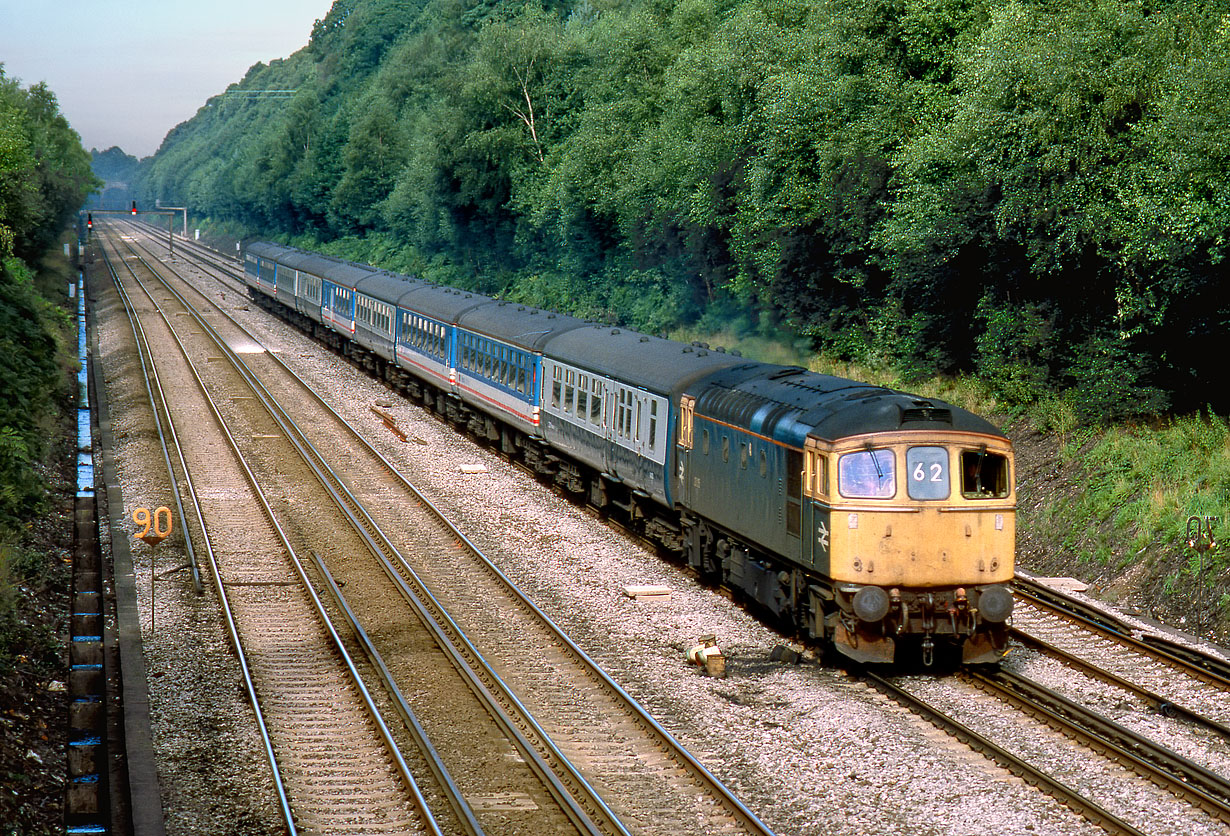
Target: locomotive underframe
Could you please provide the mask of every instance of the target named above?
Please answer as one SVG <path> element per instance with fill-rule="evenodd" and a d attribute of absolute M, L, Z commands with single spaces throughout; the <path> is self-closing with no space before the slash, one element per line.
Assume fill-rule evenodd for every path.
<path fill-rule="evenodd" d="M 849 658 L 862 662 L 892 663 L 900 641 L 919 642 L 924 663 L 930 665 L 936 649 L 960 650 L 963 663 L 997 663 L 1007 649 L 1007 625 L 980 618 L 977 602 L 985 587 L 885 591 L 890 600 L 889 612 L 875 621 L 865 621 L 856 614 L 853 599 L 862 586 L 837 582 L 756 548 L 716 522 L 681 509 L 669 509 L 618 479 L 560 454 L 541 439 L 475 410 L 457 396 L 412 375 L 324 325 L 251 288 L 248 293 L 260 305 L 298 327 L 463 432 L 499 450 L 563 492 L 683 560 L 706 581 L 726 587 L 771 614 L 780 626 L 819 643 L 828 643 Z"/>
<path fill-rule="evenodd" d="M 853 600 L 864 585 L 840 583 L 754 548 L 712 521 L 683 512 L 680 516 L 685 544 L 683 553 L 689 565 L 704 577 L 737 591 L 771 613 L 782 625 L 816 641 L 831 643 L 840 653 L 856 661 L 870 663 L 893 663 L 899 642 L 918 643 L 924 665 L 932 664 L 937 649 L 960 652 L 963 663 L 980 664 L 998 662 L 1007 650 L 1008 624 L 982 618 L 978 605 L 982 593 L 999 585 L 941 588 L 884 590 L 889 606 L 883 616 L 869 621 L 858 616 Z"/>

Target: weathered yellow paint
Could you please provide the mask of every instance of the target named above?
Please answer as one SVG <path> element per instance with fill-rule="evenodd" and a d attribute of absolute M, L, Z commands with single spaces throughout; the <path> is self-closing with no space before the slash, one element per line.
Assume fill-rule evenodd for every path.
<path fill-rule="evenodd" d="M 997 503 L 998 510 L 967 509 L 942 511 L 937 508 L 926 508 L 915 513 L 833 510 L 831 575 L 835 581 L 883 586 L 915 587 L 990 584 L 1010 581 L 1014 573 L 1015 535 L 1015 512 Z M 1003 528 L 996 529 L 995 520 L 998 514 Z M 858 517 L 852 524 L 852 513 Z"/>
<path fill-rule="evenodd" d="M 1016 529 L 1014 484 L 1006 497 L 964 498 L 960 484 L 960 454 L 985 446 L 988 451 L 1008 458 L 1010 483 L 1015 481 L 1015 464 L 1010 446 L 1002 439 L 964 434 L 903 433 L 835 445 L 826 451 L 835 462 L 842 454 L 867 449 L 870 441 L 876 449 L 891 448 L 897 460 L 895 496 L 891 499 L 844 499 L 834 485 L 829 496 L 831 541 L 830 575 L 834 581 L 892 587 L 968 586 L 1009 582 L 1014 575 Z M 906 448 L 920 445 L 945 447 L 949 452 L 950 495 L 946 499 L 917 501 L 909 497 L 904 464 Z"/>

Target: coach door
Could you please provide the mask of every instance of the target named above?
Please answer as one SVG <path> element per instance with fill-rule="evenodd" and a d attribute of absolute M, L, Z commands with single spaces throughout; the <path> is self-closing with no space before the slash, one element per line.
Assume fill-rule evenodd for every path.
<path fill-rule="evenodd" d="M 692 469 L 691 456 L 693 446 L 694 428 L 695 396 L 682 395 L 680 400 L 679 419 L 676 450 L 678 460 L 676 472 L 678 488 L 675 495 L 678 501 L 687 503 L 691 492 Z"/>

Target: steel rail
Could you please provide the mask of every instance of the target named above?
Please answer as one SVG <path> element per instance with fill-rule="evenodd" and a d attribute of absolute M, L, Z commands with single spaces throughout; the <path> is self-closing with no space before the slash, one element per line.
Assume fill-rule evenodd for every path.
<path fill-rule="evenodd" d="M 434 615 L 424 607 L 420 598 L 403 589 L 401 593 L 464 678 L 469 679 L 471 689 L 525 757 L 565 813 L 579 829 L 595 836 L 613 830 L 619 836 L 631 836 L 619 820 L 554 743 L 437 602 L 433 602 L 437 611 Z M 390 563 L 385 565 L 386 555 L 393 555 L 403 565 L 408 565 L 342 480 L 259 379 L 210 324 L 194 312 L 196 323 L 208 333 L 259 400 L 344 515 L 396 584 L 402 580 Z M 583 788 L 589 803 L 601 811 L 611 827 L 607 830 L 599 829 L 553 770 L 493 700 L 493 695 L 478 677 L 462 651 L 477 659 L 479 667 L 504 699 L 513 705 L 528 725 L 535 730 L 555 759 L 563 765 L 568 778 Z M 450 640 L 440 622 L 440 613 L 458 640 Z M 299 380 L 290 369 L 270 352 L 266 352 L 295 380 Z M 167 285 L 168 290 L 192 311 L 180 293 Z M 224 313 L 238 328 L 238 323 Z M 463 799 L 460 804 L 468 809 Z"/>
<path fill-rule="evenodd" d="M 1202 727 L 1230 740 L 1230 727 L 1158 694 L 1068 652 L 1038 637 L 1025 633 L 1014 627 L 1011 631 L 1012 638 L 1021 644 L 1052 656 L 1063 664 L 1076 669 L 1092 677 L 1129 692 L 1148 703 L 1156 710 L 1165 716 L 1182 720 Z"/>
<path fill-rule="evenodd" d="M 968 670 L 959 674 L 984 690 L 1029 712 L 1058 731 L 1112 756 L 1144 778 L 1186 800 L 1223 822 L 1230 824 L 1230 782 L 1195 763 L 1055 692 L 1007 669 L 992 673 Z"/>
<path fill-rule="evenodd" d="M 311 555 L 313 563 L 326 582 L 326 588 L 343 615 L 377 673 L 400 716 L 424 754 L 429 766 L 438 783 L 448 789 L 446 794 L 466 832 L 475 836 L 483 833 L 483 829 L 456 784 L 412 709 L 397 686 L 381 655 L 352 611 L 341 590 L 321 558 L 313 551 Z"/>
<path fill-rule="evenodd" d="M 118 274 L 107 255 L 105 248 L 101 247 L 104 263 L 121 295 L 137 347 L 137 352 L 166 470 L 179 519 L 186 520 L 179 488 L 179 482 L 172 464 L 168 447 L 167 434 L 171 439 L 171 446 L 176 450 L 187 490 L 194 506 L 198 523 L 203 530 L 204 526 L 198 494 L 184 460 L 175 425 L 167 405 L 166 397 L 139 318 L 135 317 L 127 295 L 119 281 Z M 194 590 L 198 595 L 204 592 L 194 546 L 190 534 L 185 526 L 184 542 Z M 164 431 L 164 413 L 166 417 Z"/>
<path fill-rule="evenodd" d="M 774 833 L 662 726 L 569 637 L 484 554 L 437 506 L 325 401 L 323 397 L 297 376 L 283 360 L 270 351 L 266 355 L 301 384 L 314 400 L 352 433 L 354 438 L 419 502 L 456 538 L 469 553 L 483 564 L 511 594 L 536 617 L 565 648 L 635 716 L 640 724 L 651 731 L 662 747 L 675 758 L 727 807 L 729 813 L 749 832 L 770 836 Z M 260 345 L 261 341 L 224 311 L 219 312 Z M 411 575 L 420 587 L 425 589 L 407 562 L 398 555 L 403 571 Z M 460 628 L 454 623 L 453 628 L 462 635 Z M 568 760 L 560 753 L 561 760 Z"/>
<path fill-rule="evenodd" d="M 1136 636 L 1138 631 L 1119 619 L 1049 587 L 1031 578 L 1018 575 L 1014 582 L 1015 591 L 1035 605 L 1079 623 L 1097 633 L 1126 645 L 1141 653 L 1163 661 L 1208 684 L 1230 691 L 1230 661 L 1193 648 L 1183 648 L 1181 652 L 1177 643 L 1153 637 L 1147 639 Z"/>
<path fill-rule="evenodd" d="M 313 605 L 337 652 L 347 668 L 354 684 L 362 697 L 384 743 L 424 820 L 433 836 L 443 835 L 391 733 L 326 610 L 309 579 L 302 562 L 277 518 L 257 479 L 203 381 L 187 349 L 167 321 L 188 365 L 208 404 L 221 432 L 229 444 L 265 515 L 283 547 L 304 591 Z M 176 291 L 163 281 L 163 286 L 187 307 L 196 322 L 213 338 L 219 336 Z M 217 345 L 233 364 L 243 365 L 241 361 L 221 339 L 214 339 Z M 134 279 L 140 284 L 166 321 L 165 313 L 149 291 L 133 272 Z M 163 279 L 137 254 L 138 259 L 156 276 Z"/>
<path fill-rule="evenodd" d="M 874 688 L 973 749 L 994 760 L 1014 775 L 1049 795 L 1075 812 L 1113 836 L 1146 836 L 1143 832 L 1092 800 L 968 727 L 887 679 L 864 668 L 858 668 L 853 675 L 871 684 Z"/>
<path fill-rule="evenodd" d="M 581 787 L 589 804 L 600 811 L 611 827 L 620 836 L 630 836 L 625 827 L 495 671 L 442 606 L 427 590 L 383 531 L 277 400 L 241 359 L 230 350 L 207 322 L 198 319 L 198 324 L 208 330 L 292 444 L 377 559 L 415 613 L 435 636 L 437 643 L 450 657 L 459 673 L 469 681 L 471 689 L 525 757 L 570 820 L 583 831 L 598 836 L 604 832 L 579 805 L 574 793 L 561 781 L 561 777 L 493 700 L 497 695 L 517 711 L 572 782 Z M 412 576 L 418 592 L 411 590 L 389 560 L 395 560 Z M 303 383 L 289 368 L 282 364 L 288 374 Z M 424 599 L 431 604 L 432 612 L 424 604 Z"/>
<path fill-rule="evenodd" d="M 198 504 L 198 517 L 201 521 L 202 538 L 205 544 L 215 590 L 218 595 L 229 639 L 236 655 L 244 685 L 245 692 L 253 708 L 266 757 L 271 769 L 271 777 L 274 784 L 276 800 L 288 833 L 293 836 L 298 833 L 272 740 L 248 662 L 248 658 L 222 581 L 220 571 L 207 528 L 203 523 Z M 120 298 L 131 321 L 138 322 L 132 302 L 118 275 L 106 254 L 106 249 L 102 248 L 104 260 L 111 274 Z M 140 355 L 140 342 L 137 349 Z"/>

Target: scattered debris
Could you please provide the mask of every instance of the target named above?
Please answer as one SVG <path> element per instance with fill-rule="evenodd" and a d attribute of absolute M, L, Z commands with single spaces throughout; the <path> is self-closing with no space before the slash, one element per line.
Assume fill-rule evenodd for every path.
<path fill-rule="evenodd" d="M 770 660 L 775 661 L 784 662 L 790 664 L 797 664 L 801 658 L 801 654 L 797 651 L 785 645 L 778 645 L 773 648 L 770 655 Z"/>
<path fill-rule="evenodd" d="M 387 429 L 388 429 L 403 442 L 409 441 L 407 435 L 398 427 L 394 416 L 387 412 L 383 411 L 380 407 L 391 408 L 391 403 L 384 401 L 378 401 L 376 406 L 370 406 L 370 410 L 382 420 Z"/>
<path fill-rule="evenodd" d="M 670 587 L 659 585 L 633 585 L 624 587 L 624 594 L 628 597 L 638 601 L 671 601 L 672 591 Z"/>
<path fill-rule="evenodd" d="M 704 668 L 707 674 L 712 677 L 721 678 L 725 677 L 725 658 L 717 644 L 715 635 L 707 635 L 698 638 L 698 644 L 687 651 L 687 659 L 691 663 Z"/>
<path fill-rule="evenodd" d="M 486 473 L 487 471 L 486 467 L 481 464 L 463 464 L 458 467 L 459 471 L 465 474 L 475 474 Z"/>
<path fill-rule="evenodd" d="M 1087 591 L 1088 585 L 1074 578 L 1068 577 L 1037 577 L 1037 581 L 1061 592 L 1070 593 L 1083 593 Z"/>

